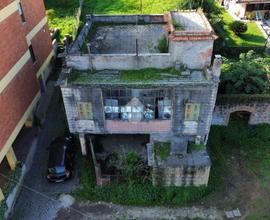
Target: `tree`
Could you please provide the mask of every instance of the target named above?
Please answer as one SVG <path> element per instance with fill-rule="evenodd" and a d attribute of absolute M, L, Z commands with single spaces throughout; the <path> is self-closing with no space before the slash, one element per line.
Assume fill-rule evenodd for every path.
<path fill-rule="evenodd" d="M 179 9 L 187 10 L 190 9 L 195 9 L 202 8 L 205 13 L 210 16 L 210 15 L 219 14 L 220 10 L 220 8 L 216 5 L 215 0 L 180 0 L 178 5 Z"/>
<path fill-rule="evenodd" d="M 239 55 L 239 60 L 232 60 L 224 59 L 224 62 L 222 66 L 222 70 L 221 81 L 219 89 L 219 93 L 232 94 L 239 94 L 243 93 L 248 94 L 257 94 L 264 93 L 269 91 L 269 80 L 267 76 L 270 72 L 270 57 L 262 57 L 257 55 L 252 50 L 247 53 L 243 53 Z"/>

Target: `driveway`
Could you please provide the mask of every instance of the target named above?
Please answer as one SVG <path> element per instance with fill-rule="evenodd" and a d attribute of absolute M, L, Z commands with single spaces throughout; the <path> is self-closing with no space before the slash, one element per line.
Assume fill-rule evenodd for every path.
<path fill-rule="evenodd" d="M 28 173 L 25 176 L 24 185 L 15 204 L 13 213 L 10 219 L 15 220 L 44 220 L 53 219 L 58 211 L 61 207 L 61 204 L 58 199 L 60 193 L 69 193 L 75 188 L 78 183 L 77 172 L 75 172 L 75 176 L 70 180 L 63 183 L 56 184 L 47 182 L 45 178 L 48 158 L 48 151 L 45 149 L 49 146 L 51 139 L 64 133 L 66 127 L 65 114 L 63 105 L 61 99 L 60 88 L 54 88 L 53 95 L 50 103 L 45 122 L 38 138 L 36 152 L 31 166 Z"/>

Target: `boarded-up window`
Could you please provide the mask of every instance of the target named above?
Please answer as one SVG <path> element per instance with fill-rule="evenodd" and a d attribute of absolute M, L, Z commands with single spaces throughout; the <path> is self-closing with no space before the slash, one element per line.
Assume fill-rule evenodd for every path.
<path fill-rule="evenodd" d="M 81 120 L 92 120 L 93 118 L 92 108 L 92 104 L 89 102 L 77 102 L 77 108 L 78 118 Z"/>
<path fill-rule="evenodd" d="M 190 121 L 198 121 L 199 117 L 200 109 L 200 104 L 187 103 L 185 107 L 185 120 Z"/>

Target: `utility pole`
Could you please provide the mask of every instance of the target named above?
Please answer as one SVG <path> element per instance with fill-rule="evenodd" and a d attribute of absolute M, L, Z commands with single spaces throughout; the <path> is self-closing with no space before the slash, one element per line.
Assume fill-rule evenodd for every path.
<path fill-rule="evenodd" d="M 140 0 L 140 4 L 141 14 L 143 13 L 143 2 L 142 1 L 144 0 Z"/>

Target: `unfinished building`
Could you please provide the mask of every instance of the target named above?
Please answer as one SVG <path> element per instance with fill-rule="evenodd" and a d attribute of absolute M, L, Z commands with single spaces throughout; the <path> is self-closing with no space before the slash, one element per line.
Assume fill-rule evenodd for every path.
<path fill-rule="evenodd" d="M 116 150 L 120 145 L 136 149 L 145 157 L 148 164 L 152 169 L 152 180 L 154 185 L 173 186 L 194 186 L 207 185 L 210 171 L 211 163 L 206 147 L 219 81 L 221 61 L 220 56 L 216 56 L 211 67 L 213 43 L 217 37 L 203 13 L 199 11 L 174 11 L 163 15 L 121 15 L 113 16 L 91 15 L 87 16 L 87 21 L 76 41 L 69 47 L 66 56 L 67 69 L 63 70 L 59 80 L 64 102 L 70 132 L 79 134 L 83 154 L 86 154 L 86 146 L 97 139 L 103 139 L 104 148 L 109 151 Z M 103 184 L 110 181 L 110 177 L 104 176 L 96 160 L 97 152 L 91 148 L 96 168 L 97 184 Z M 129 140 L 125 146 L 124 140 Z"/>

